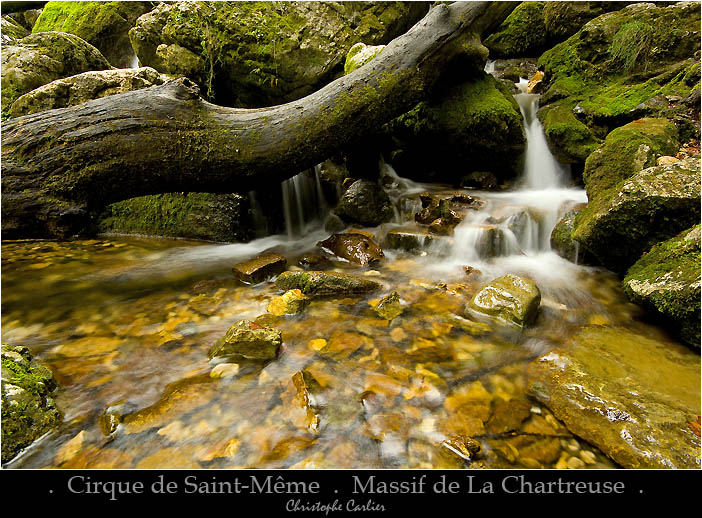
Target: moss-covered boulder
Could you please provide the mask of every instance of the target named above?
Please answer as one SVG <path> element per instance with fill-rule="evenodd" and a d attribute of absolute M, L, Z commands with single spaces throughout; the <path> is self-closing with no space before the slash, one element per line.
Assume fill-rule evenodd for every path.
<path fill-rule="evenodd" d="M 128 32 L 134 25 L 138 17 L 150 10 L 152 6 L 152 2 L 124 1 L 50 1 L 45 5 L 32 30 L 35 33 L 49 31 L 65 32 L 77 35 L 100 50 L 110 63 L 114 66 L 123 68 L 129 66 L 133 57 L 133 51 L 130 44 Z"/>
<path fill-rule="evenodd" d="M 618 273 L 624 272 L 655 244 L 671 237 L 699 222 L 700 218 L 700 161 L 696 158 L 689 158 L 677 162 L 645 169 L 609 188 L 598 192 L 596 197 L 590 200 L 587 207 L 577 215 L 572 236 L 598 259 L 605 266 Z"/>
<path fill-rule="evenodd" d="M 475 171 L 491 172 L 501 179 L 513 177 L 518 171 L 525 144 L 520 110 L 510 91 L 499 81 L 486 73 L 475 78 L 450 88 L 434 99 L 420 103 L 414 109 L 392 121 L 388 126 L 395 148 L 390 157 L 392 164 L 401 175 L 431 180 L 447 181 L 456 184 L 468 173 Z"/>
<path fill-rule="evenodd" d="M 42 8 L 34 9 L 30 9 L 26 8 L 22 10 L 19 10 L 5 14 L 7 10 L 5 7 L 6 1 L 3 5 L 3 17 L 13 21 L 31 33 L 32 29 L 36 22 L 42 11 Z M 31 5 L 27 5 L 26 7 L 31 7 Z"/>
<path fill-rule="evenodd" d="M 587 326 L 571 338 L 566 346 L 549 352 L 534 361 L 528 369 L 529 391 L 576 435 L 597 447 L 623 468 L 700 468 L 700 438 L 693 430 L 698 423 L 700 412 L 700 355 L 681 345 L 642 333 L 606 326 Z"/>
<path fill-rule="evenodd" d="M 645 168 L 654 166 L 658 157 L 666 155 L 675 155 L 679 148 L 678 133 L 674 124 L 665 119 L 641 119 L 616 129 L 609 133 L 601 146 L 596 149 L 586 160 L 583 178 L 589 198 L 593 200 L 602 192 Z"/>
<path fill-rule="evenodd" d="M 7 462 L 17 455 L 21 450 L 61 422 L 61 415 L 57 408 L 53 399 L 56 383 L 49 369 L 33 361 L 28 348 L 3 344 L 1 349 L 2 377 L 2 463 Z"/>
<path fill-rule="evenodd" d="M 75 35 L 56 32 L 44 32 L 27 36 L 11 45 L 3 46 L 1 52 L 1 60 L 2 110 L 4 111 L 20 96 L 54 80 L 93 70 L 105 70 L 111 66 L 96 48 Z"/>
<path fill-rule="evenodd" d="M 296 314 L 300 313 L 309 305 L 310 299 L 306 296 L 298 289 L 290 290 L 280 296 L 273 298 L 267 307 L 267 312 L 276 316 L 282 316 L 288 314 Z"/>
<path fill-rule="evenodd" d="M 685 342 L 697 348 L 700 348 L 700 224 L 690 228 L 675 237 L 656 245 L 629 269 L 623 282 L 623 287 L 629 299 L 659 314 L 667 320 Z"/>
<path fill-rule="evenodd" d="M 381 284 L 366 278 L 334 272 L 312 271 L 287 271 L 280 274 L 276 280 L 276 285 L 279 289 L 287 291 L 294 289 L 298 289 L 308 296 L 329 296 L 367 293 L 380 289 Z"/>
<path fill-rule="evenodd" d="M 140 17 L 130 33 L 131 42 L 141 63 L 166 73 L 186 75 L 200 85 L 203 92 L 220 104 L 250 107 L 278 104 L 305 96 L 341 74 L 347 52 L 355 44 L 360 42 L 370 45 L 384 44 L 403 33 L 427 12 L 429 4 L 424 2 L 175 2 L 160 4 L 152 11 Z M 187 71 L 182 68 L 182 62 L 187 62 Z"/>
<path fill-rule="evenodd" d="M 184 193 L 169 193 L 165 194 L 139 197 L 122 201 L 109 205 L 98 219 L 98 231 L 107 233 L 138 234 L 157 236 L 189 238 L 225 242 L 247 241 L 253 238 L 253 231 L 249 210 L 248 199 L 237 194 Z"/>
<path fill-rule="evenodd" d="M 271 360 L 277 356 L 282 344 L 282 334 L 279 330 L 261 325 L 253 321 L 242 320 L 230 327 L 225 336 L 214 345 L 210 352 L 210 358 L 231 358 L 235 359 L 242 358 L 254 360 Z"/>
<path fill-rule="evenodd" d="M 385 47 L 385 45 L 367 45 L 363 43 L 357 43 L 351 47 L 346 57 L 344 65 L 344 74 L 348 74 L 359 68 L 369 62 L 379 54 Z"/>
<path fill-rule="evenodd" d="M 537 317 L 542 295 L 537 285 L 529 279 L 510 274 L 508 274 L 483 285 L 466 306 L 465 311 L 467 315 L 480 319 L 488 319 L 520 329 L 533 323 Z"/>
<path fill-rule="evenodd" d="M 574 164 L 582 164 L 593 151 L 597 148 L 601 141 L 585 124 L 576 117 L 573 111 L 574 103 L 568 100 L 563 100 L 541 108 L 536 114 L 542 123 L 550 150 L 561 163 Z"/>
<path fill-rule="evenodd" d="M 335 209 L 335 213 L 343 220 L 348 223 L 355 223 L 366 226 L 375 226 L 392 220 L 394 216 L 394 211 L 392 203 L 387 193 L 375 182 L 367 180 L 357 180 L 344 192 Z"/>
<path fill-rule="evenodd" d="M 628 3 L 634 2 L 609 1 L 550 1 L 545 3 L 543 14 L 544 24 L 547 39 L 551 42 L 558 42 L 564 40 L 577 32 L 589 21 L 607 12 L 621 9 Z"/>
<path fill-rule="evenodd" d="M 577 264 L 590 263 L 592 259 L 585 248 L 581 246 L 572 236 L 575 226 L 575 220 L 578 213 L 586 206 L 583 204 L 568 210 L 558 221 L 552 231 L 550 238 L 551 249 L 561 257 Z"/>
<path fill-rule="evenodd" d="M 90 100 L 161 84 L 163 81 L 160 74 L 152 68 L 144 67 L 136 69 L 117 69 L 86 72 L 51 82 L 21 96 L 9 107 L 9 114 L 15 117 L 52 109 L 73 106 Z"/>
<path fill-rule="evenodd" d="M 545 47 L 547 43 L 544 22 L 544 9 L 547 2 L 528 1 L 520 3 L 502 23 L 495 32 L 486 38 L 484 43 L 490 51 L 490 57 L 516 57 L 532 55 L 538 55 Z"/>
<path fill-rule="evenodd" d="M 3 16 L 0 20 L 0 42 L 4 45 L 10 44 L 29 35 L 31 31 L 26 29 L 10 18 Z"/>

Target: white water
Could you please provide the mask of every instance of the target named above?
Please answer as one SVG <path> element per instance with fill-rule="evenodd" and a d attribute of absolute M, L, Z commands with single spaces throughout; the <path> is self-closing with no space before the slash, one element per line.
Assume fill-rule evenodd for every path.
<path fill-rule="evenodd" d="M 289 240 L 301 237 L 319 228 L 328 212 L 328 208 L 322 191 L 321 182 L 319 177 L 321 166 L 317 164 L 312 171 L 303 172 L 281 183 L 282 197 L 286 230 L 286 234 Z"/>

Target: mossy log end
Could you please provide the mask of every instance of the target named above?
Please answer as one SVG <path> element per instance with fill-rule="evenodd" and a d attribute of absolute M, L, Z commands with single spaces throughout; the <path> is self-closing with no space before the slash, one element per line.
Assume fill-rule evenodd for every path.
<path fill-rule="evenodd" d="M 392 41 L 373 61 L 304 98 L 287 104 L 261 109 L 236 109 L 217 106 L 202 100 L 196 86 L 184 77 L 158 86 L 90 101 L 84 104 L 11 119 L 3 124 L 2 161 L 2 230 L 4 239 L 39 237 L 64 238 L 90 229 L 92 217 L 106 204 L 140 195 L 186 191 L 209 192 L 243 192 L 260 186 L 273 185 L 329 157 L 420 102 L 446 71 L 471 63 L 481 67 L 487 53 L 478 36 L 502 21 L 516 5 L 510 2 L 458 2 L 451 5 L 437 5 L 408 32 Z"/>

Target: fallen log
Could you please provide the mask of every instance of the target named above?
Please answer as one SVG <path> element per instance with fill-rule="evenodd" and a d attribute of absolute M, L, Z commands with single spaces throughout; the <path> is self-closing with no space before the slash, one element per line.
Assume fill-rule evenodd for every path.
<path fill-rule="evenodd" d="M 2 129 L 2 239 L 38 237 L 64 238 L 88 230 L 95 215 L 109 203 L 137 196 L 167 192 L 244 192 L 263 185 L 274 185 L 346 148 L 425 98 L 446 70 L 460 66 L 482 67 L 488 52 L 480 42 L 480 35 L 503 20 L 517 4 L 510 2 L 459 2 L 449 5 L 439 4 L 405 34 L 392 41 L 373 61 L 302 99 L 282 105 L 259 109 L 239 109 L 216 106 L 201 99 L 197 86 L 184 77 L 161 85 L 86 102 L 80 105 L 28 115 L 4 122 Z"/>

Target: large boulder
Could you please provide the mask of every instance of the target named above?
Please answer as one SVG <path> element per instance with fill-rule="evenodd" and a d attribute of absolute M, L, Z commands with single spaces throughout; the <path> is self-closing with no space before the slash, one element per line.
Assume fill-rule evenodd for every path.
<path fill-rule="evenodd" d="M 697 348 L 700 348 L 700 224 L 686 230 L 677 236 L 655 246 L 629 269 L 623 282 L 623 287 L 630 300 L 647 308 L 664 317 L 671 325 L 685 342 Z"/>
<path fill-rule="evenodd" d="M 414 109 L 392 121 L 388 126 L 395 148 L 390 157 L 392 164 L 401 175 L 425 179 L 445 181 L 457 184 L 463 176 L 473 171 L 493 172 L 498 178 L 513 177 L 517 173 L 525 144 L 520 110 L 510 91 L 499 81 L 490 75 L 482 73 L 478 77 L 450 88 L 434 99 L 420 103 Z"/>
<path fill-rule="evenodd" d="M 565 259 L 580 265 L 586 258 L 585 249 L 579 245 L 579 243 L 572 238 L 572 234 L 575 227 L 575 220 L 577 215 L 583 208 L 583 206 L 578 206 L 567 211 L 557 222 L 552 231 L 550 238 L 550 245 L 552 250 Z"/>
<path fill-rule="evenodd" d="M 160 4 L 152 11 L 140 17 L 130 33 L 131 42 L 141 63 L 165 73 L 186 75 L 200 85 L 202 90 L 219 104 L 248 107 L 272 105 L 293 100 L 309 94 L 342 73 L 346 53 L 355 43 L 384 44 L 403 33 L 427 12 L 429 4 L 424 2 L 174 2 Z"/>
<path fill-rule="evenodd" d="M 518 57 L 532 55 L 538 55 L 545 47 L 547 43 L 544 22 L 544 8 L 547 2 L 528 1 L 520 3 L 502 23 L 495 32 L 485 39 L 485 44 L 490 51 L 490 57 Z"/>
<path fill-rule="evenodd" d="M 210 240 L 224 242 L 247 241 L 254 237 L 249 212 L 249 204 L 248 199 L 237 194 L 184 193 L 169 193 L 157 195 L 138 197 L 114 203 L 108 206 L 100 216 L 97 225 L 100 232 L 127 234 L 137 234 Z"/>
<path fill-rule="evenodd" d="M 113 1 L 109 2 L 99 1 L 50 1 L 44 7 L 32 29 L 34 33 L 49 31 L 55 31 L 75 34 L 94 46 L 102 53 L 113 66 L 124 68 L 130 66 L 134 53 L 130 44 L 128 32 L 134 25 L 138 17 L 152 9 L 152 2 L 124 1 Z"/>
<path fill-rule="evenodd" d="M 2 110 L 5 111 L 20 96 L 52 81 L 93 70 L 104 70 L 110 68 L 109 63 L 96 48 L 75 35 L 56 32 L 45 32 L 30 35 L 10 45 L 2 46 L 1 59 Z"/>
<path fill-rule="evenodd" d="M 559 162 L 569 164 L 583 164 L 589 155 L 597 148 L 601 141 L 590 128 L 577 118 L 573 112 L 573 104 L 566 99 L 543 107 L 536 113 L 542 123 L 550 150 Z"/>
<path fill-rule="evenodd" d="M 337 216 L 348 223 L 356 223 L 365 226 L 375 226 L 392 220 L 394 216 L 394 211 L 392 203 L 386 192 L 375 182 L 367 180 L 356 180 L 344 193 L 334 210 Z"/>
<path fill-rule="evenodd" d="M 544 3 L 543 16 L 547 39 L 552 43 L 562 41 L 574 34 L 589 21 L 604 13 L 620 9 L 633 2 L 611 1 L 552 1 Z"/>
<path fill-rule="evenodd" d="M 700 218 L 700 161 L 694 157 L 664 165 L 650 167 L 604 191 L 600 191 L 577 216 L 572 237 L 583 245 L 605 266 L 616 272 L 623 273 L 656 243 L 669 238 L 699 222 Z"/>
<path fill-rule="evenodd" d="M 541 294 L 537 285 L 531 280 L 514 275 L 508 274 L 483 285 L 466 306 L 465 311 L 467 315 L 475 318 L 495 320 L 500 323 L 518 328 L 522 328 L 533 323 L 537 317 L 541 299 Z"/>
<path fill-rule="evenodd" d="M 0 42 L 4 45 L 10 44 L 29 35 L 31 31 L 28 30 L 12 19 L 4 16 L 0 20 Z"/>
<path fill-rule="evenodd" d="M 116 69 L 86 72 L 65 78 L 53 81 L 21 96 L 9 107 L 9 114 L 15 117 L 52 109 L 77 105 L 90 100 L 161 84 L 163 80 L 158 72 L 151 68 L 145 67 L 136 69 Z"/>
<path fill-rule="evenodd" d="M 53 399 L 56 383 L 49 369 L 33 361 L 27 348 L 3 344 L 1 356 L 2 370 L 2 463 L 7 462 L 17 455 L 21 450 L 61 422 L 61 415 L 57 408 Z"/>
<path fill-rule="evenodd" d="M 528 372 L 530 392 L 576 435 L 596 446 L 624 468 L 700 468 L 700 437 L 692 431 L 700 416 L 700 356 L 681 345 L 623 329 L 603 326 L 590 326 L 584 328 L 563 348 L 546 353 L 531 364 Z"/>

